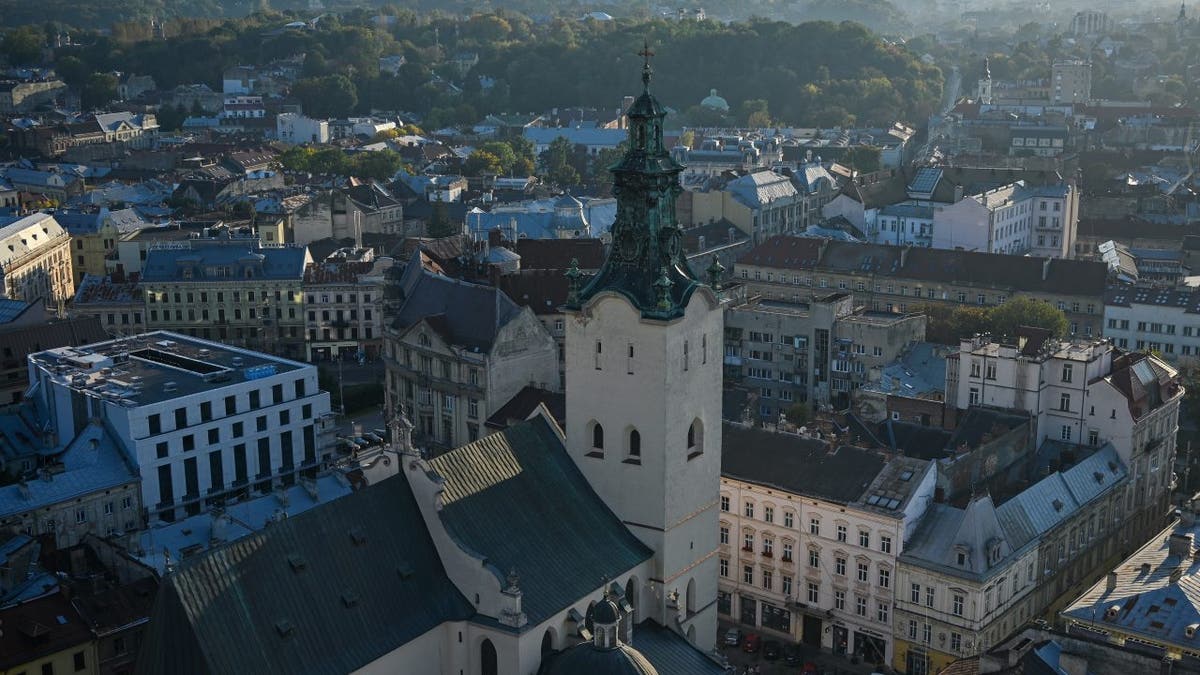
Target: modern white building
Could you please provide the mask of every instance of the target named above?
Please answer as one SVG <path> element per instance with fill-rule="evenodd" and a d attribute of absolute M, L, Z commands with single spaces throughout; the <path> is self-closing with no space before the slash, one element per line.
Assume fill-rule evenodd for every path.
<path fill-rule="evenodd" d="M 906 542 L 935 495 L 936 467 L 929 461 L 901 456 L 888 460 L 882 453 L 849 446 L 839 446 L 809 437 L 725 424 L 722 457 L 718 613 L 752 631 L 844 655 L 854 655 L 869 663 L 890 663 L 893 657 L 892 630 L 894 595 L 898 587 L 897 562 Z"/>
<path fill-rule="evenodd" d="M 132 457 L 142 477 L 142 496 L 151 520 L 171 521 L 182 514 L 195 515 L 233 496 L 294 484 L 300 474 L 313 475 L 330 456 L 331 413 L 328 393 L 318 390 L 316 366 L 163 331 L 79 347 L 64 347 L 32 354 L 29 361 L 31 393 L 45 408 L 48 428 L 62 438 L 72 438 L 93 419 L 99 418 Z"/>
<path fill-rule="evenodd" d="M 297 113 L 279 113 L 276 118 L 276 136 L 280 141 L 291 144 L 326 143 L 330 140 L 329 121 L 313 119 Z"/>

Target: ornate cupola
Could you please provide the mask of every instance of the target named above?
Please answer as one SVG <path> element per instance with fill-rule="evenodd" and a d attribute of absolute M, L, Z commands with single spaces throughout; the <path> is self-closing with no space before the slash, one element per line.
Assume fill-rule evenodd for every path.
<path fill-rule="evenodd" d="M 700 284 L 687 262 L 682 249 L 682 232 L 676 220 L 675 201 L 681 190 L 678 177 L 684 167 L 672 159 L 664 144 L 663 129 L 666 110 L 650 92 L 651 70 L 649 59 L 654 53 L 647 46 L 638 54 L 644 57 L 642 73 L 643 91 L 627 111 L 629 133 L 628 148 L 622 159 L 610 169 L 614 177 L 613 193 L 617 201 L 617 213 L 612 229 L 612 249 L 603 267 L 568 304 L 568 308 L 578 309 L 591 298 L 603 292 L 615 292 L 627 297 L 646 318 L 669 319 L 681 315 L 690 295 Z"/>

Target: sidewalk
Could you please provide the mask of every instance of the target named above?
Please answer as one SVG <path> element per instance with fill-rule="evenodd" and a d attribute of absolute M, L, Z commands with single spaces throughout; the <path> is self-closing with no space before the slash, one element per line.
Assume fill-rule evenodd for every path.
<path fill-rule="evenodd" d="M 873 664 L 852 663 L 848 656 L 834 654 L 829 651 L 802 644 L 804 664 L 810 662 L 815 664 L 820 675 L 868 675 L 877 671 Z M 745 667 L 757 665 L 761 675 L 795 675 L 802 672 L 803 664 L 795 665 L 787 665 L 782 658 L 772 661 L 764 659 L 761 652 L 754 654 L 745 654 L 739 646 L 720 646 L 721 651 L 735 668 L 735 672 L 740 675 Z M 750 632 L 758 632 L 722 619 L 719 623 L 718 644 L 723 645 L 724 634 L 730 628 L 737 628 L 742 631 L 743 636 Z M 775 638 L 759 633 L 767 641 Z M 786 647 L 790 642 L 783 640 L 779 640 Z"/>

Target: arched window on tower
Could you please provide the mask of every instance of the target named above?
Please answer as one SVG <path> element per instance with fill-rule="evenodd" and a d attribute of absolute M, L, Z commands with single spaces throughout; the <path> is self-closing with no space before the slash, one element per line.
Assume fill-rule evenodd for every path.
<path fill-rule="evenodd" d="M 591 430 L 592 446 L 591 456 L 603 456 L 604 444 L 604 433 L 602 425 L 597 422 L 593 421 Z"/>
<path fill-rule="evenodd" d="M 480 646 L 480 671 L 481 675 L 498 675 L 498 662 L 497 653 L 494 645 L 490 640 L 485 638 Z"/>
<path fill-rule="evenodd" d="M 687 437 L 687 452 L 689 460 L 698 456 L 703 453 L 703 424 L 699 419 L 695 419 L 689 427 Z"/>
<path fill-rule="evenodd" d="M 640 461 L 641 455 L 641 443 L 640 432 L 635 429 L 631 429 L 629 433 L 628 444 L 628 454 L 630 459 L 633 460 Z"/>
<path fill-rule="evenodd" d="M 601 341 L 597 340 L 595 344 L 595 370 L 601 370 L 602 345 Z"/>

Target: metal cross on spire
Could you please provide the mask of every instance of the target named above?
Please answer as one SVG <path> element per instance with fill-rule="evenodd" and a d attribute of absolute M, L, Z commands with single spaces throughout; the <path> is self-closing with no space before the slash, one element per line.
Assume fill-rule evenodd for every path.
<path fill-rule="evenodd" d="M 648 89 L 652 71 L 650 64 L 650 58 L 654 56 L 655 52 L 649 48 L 648 41 L 644 39 L 643 49 L 636 54 L 642 56 L 644 61 L 642 76 L 644 87 Z"/>

